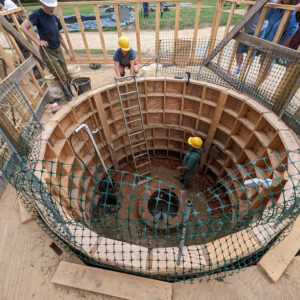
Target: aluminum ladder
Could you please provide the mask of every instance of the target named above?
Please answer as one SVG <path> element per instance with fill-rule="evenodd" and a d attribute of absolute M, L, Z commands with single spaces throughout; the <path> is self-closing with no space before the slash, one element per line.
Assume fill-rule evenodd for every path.
<path fill-rule="evenodd" d="M 136 74 L 122 77 L 114 77 L 115 80 L 122 112 L 126 130 L 133 160 L 134 164 L 137 173 L 141 176 L 151 175 L 151 165 L 145 129 L 140 100 L 136 78 Z M 121 93 L 119 83 L 120 79 L 127 79 L 131 77 L 134 81 L 134 85 L 135 89 L 128 92 L 127 84 L 123 86 L 126 87 L 126 92 Z M 135 95 L 137 97 L 131 98 L 127 96 Z M 141 151 L 141 147 L 144 148 Z M 136 102 L 133 104 L 131 103 Z"/>

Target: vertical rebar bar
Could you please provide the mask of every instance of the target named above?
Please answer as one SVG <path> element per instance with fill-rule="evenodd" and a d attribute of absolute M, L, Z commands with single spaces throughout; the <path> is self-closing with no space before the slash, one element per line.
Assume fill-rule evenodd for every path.
<path fill-rule="evenodd" d="M 190 212 L 193 205 L 192 204 L 192 200 L 188 200 L 186 201 L 186 205 L 184 208 L 183 223 L 183 227 L 180 241 L 179 245 L 178 249 L 179 248 L 177 261 L 177 265 L 180 265 L 182 254 L 182 249 L 183 249 L 186 237 L 186 228 L 187 222 L 189 219 Z"/>
<path fill-rule="evenodd" d="M 158 49 L 156 63 L 156 72 L 155 77 L 157 77 L 158 71 L 159 62 L 160 56 L 160 52 L 161 40 L 159 40 L 158 43 Z"/>

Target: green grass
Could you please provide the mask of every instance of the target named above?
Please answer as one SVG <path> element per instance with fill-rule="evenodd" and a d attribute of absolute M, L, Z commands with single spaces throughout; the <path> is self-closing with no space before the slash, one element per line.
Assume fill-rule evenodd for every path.
<path fill-rule="evenodd" d="M 194 28 L 194 23 L 196 12 L 195 8 L 186 9 L 182 9 L 180 14 L 180 18 L 179 29 L 183 29 Z M 160 29 L 174 29 L 175 21 L 175 10 L 171 10 L 163 13 L 163 16 L 160 21 Z M 202 8 L 200 16 L 200 23 L 211 23 L 212 25 L 215 10 L 214 8 Z M 140 16 L 140 28 L 142 29 L 155 30 L 155 13 L 150 13 L 149 18 L 145 19 Z M 220 25 L 226 25 L 227 20 L 230 12 L 223 12 L 221 18 Z M 237 23 L 237 22 L 243 17 L 235 13 L 232 20 L 233 25 Z"/>
<path fill-rule="evenodd" d="M 103 50 L 101 49 L 89 49 L 91 54 L 93 55 L 102 54 L 103 54 Z M 84 49 L 74 49 L 74 52 L 77 54 L 86 54 L 86 50 Z M 107 50 L 107 54 L 109 55 L 113 55 L 114 54 L 114 50 Z"/>
<path fill-rule="evenodd" d="M 180 20 L 179 29 L 190 29 L 194 28 L 194 23 L 196 12 L 196 8 L 185 8 L 181 9 L 180 16 Z M 175 21 L 175 17 L 176 11 L 173 9 L 163 13 L 163 16 L 160 21 L 160 29 L 174 29 Z M 155 20 L 156 16 L 155 12 L 150 12 L 149 18 L 144 19 L 143 15 L 139 11 L 140 30 L 155 30 Z M 200 23 L 208 23 L 212 24 L 215 10 L 214 6 L 210 8 L 201 8 Z M 80 7 L 80 14 L 93 14 L 94 12 L 92 5 L 85 5 Z M 62 11 L 64 16 L 74 14 L 74 10 L 72 6 L 63 6 Z M 229 12 L 223 11 L 220 24 L 221 26 L 226 25 L 227 19 L 229 15 Z M 234 14 L 232 21 L 232 25 L 234 25 L 243 17 L 240 15 Z M 202 5 L 215 5 L 216 1 L 214 0 L 204 0 Z M 29 5 L 24 7 L 27 9 L 32 10 L 36 9 L 40 7 L 39 5 Z M 115 31 L 116 29 L 114 26 L 109 28 L 103 28 L 104 31 Z M 193 4 L 198 2 L 196 1 L 192 1 Z M 88 31 L 98 31 L 96 30 L 85 30 Z M 227 7 L 230 9 L 230 6 Z"/>

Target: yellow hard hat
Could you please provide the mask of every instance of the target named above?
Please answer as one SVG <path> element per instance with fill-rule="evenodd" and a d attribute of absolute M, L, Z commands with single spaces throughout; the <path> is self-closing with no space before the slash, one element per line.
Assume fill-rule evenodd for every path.
<path fill-rule="evenodd" d="M 199 137 L 189 137 L 188 142 L 188 144 L 195 148 L 197 148 L 197 149 L 202 147 L 203 142 L 201 138 Z"/>
<path fill-rule="evenodd" d="M 127 37 L 123 36 L 121 36 L 118 40 L 118 44 L 121 49 L 125 51 L 129 51 L 130 49 L 129 41 Z"/>

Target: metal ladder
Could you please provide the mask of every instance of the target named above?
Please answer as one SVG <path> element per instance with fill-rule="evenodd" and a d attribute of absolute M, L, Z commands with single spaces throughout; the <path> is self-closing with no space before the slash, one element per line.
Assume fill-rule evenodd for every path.
<path fill-rule="evenodd" d="M 141 176 L 151 175 L 151 165 L 149 152 L 148 148 L 146 135 L 142 113 L 140 100 L 136 78 L 136 74 L 122 77 L 114 77 L 115 80 L 122 112 L 126 130 L 132 155 L 135 168 L 137 173 Z M 122 93 L 120 92 L 119 81 L 121 79 L 126 79 L 128 78 L 133 78 L 135 87 L 135 90 L 128 92 Z M 132 99 L 123 99 L 122 97 L 126 98 L 130 95 L 136 94 L 136 98 Z M 137 100 L 137 104 L 131 105 L 130 100 Z M 139 147 L 145 145 L 145 150 L 140 150 L 136 151 Z M 133 113 L 131 112 L 138 108 L 138 113 Z M 136 136 L 139 141 L 132 141 Z M 148 160 L 139 164 L 140 160 L 146 160 L 144 159 Z M 136 125 L 134 128 L 130 128 L 133 124 Z M 127 101 L 127 106 L 125 105 Z M 131 118 L 134 117 L 134 120 Z"/>

